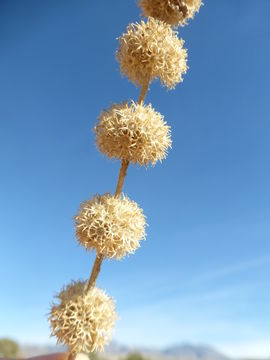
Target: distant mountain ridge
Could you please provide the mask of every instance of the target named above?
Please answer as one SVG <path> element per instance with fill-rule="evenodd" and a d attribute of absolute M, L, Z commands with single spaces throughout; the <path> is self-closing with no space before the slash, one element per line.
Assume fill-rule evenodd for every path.
<path fill-rule="evenodd" d="M 105 350 L 105 356 L 106 354 L 110 357 L 115 357 L 120 356 L 122 357 L 127 354 L 134 351 L 139 352 L 147 357 L 151 359 L 155 359 L 186 360 L 228 360 L 229 358 L 223 354 L 222 354 L 210 346 L 189 344 L 188 343 L 173 345 L 169 347 L 162 349 L 151 348 L 137 347 L 128 347 L 119 345 L 118 343 L 112 342 Z"/>
<path fill-rule="evenodd" d="M 162 353 L 165 357 L 172 357 L 180 359 L 181 358 L 199 360 L 199 359 L 208 360 L 225 360 L 229 358 L 220 353 L 212 347 L 204 345 L 181 344 L 181 345 L 172 346 L 168 348 L 163 350 Z"/>
<path fill-rule="evenodd" d="M 229 358 L 223 354 L 220 353 L 212 347 L 204 345 L 180 344 L 175 345 L 162 349 L 138 347 L 130 347 L 119 344 L 113 341 L 109 346 L 106 347 L 102 357 L 110 359 L 124 358 L 129 352 L 139 352 L 149 359 L 154 360 L 160 360 L 164 359 L 175 360 L 229 360 Z M 28 357 L 45 354 L 59 352 L 65 352 L 66 348 L 59 345 L 55 346 L 51 345 L 22 345 L 20 347 L 23 356 Z"/>

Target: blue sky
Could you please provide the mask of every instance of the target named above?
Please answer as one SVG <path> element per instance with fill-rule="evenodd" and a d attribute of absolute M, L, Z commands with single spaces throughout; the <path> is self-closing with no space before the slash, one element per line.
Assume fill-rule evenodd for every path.
<path fill-rule="evenodd" d="M 269 22 L 270 2 L 266 0 L 205 0 L 205 4 L 190 26 L 180 28 L 179 35 L 184 38 L 189 56 L 189 70 L 183 82 L 173 91 L 168 91 L 157 82 L 152 84 L 146 100 L 162 113 L 172 128 L 173 147 L 163 164 L 147 170 L 133 166 L 129 168 L 124 191 L 144 209 L 148 221 L 147 238 L 135 255 L 119 262 L 105 261 L 97 283 L 116 299 L 119 316 L 114 339 L 126 344 L 163 347 L 178 342 L 208 343 L 233 356 L 270 356 L 270 290 L 269 286 L 270 266 L 270 163 L 270 104 L 269 100 L 270 26 Z M 1 167 L 0 250 L 0 336 L 10 336 L 22 342 L 35 343 L 49 342 L 49 328 L 46 318 L 53 295 L 71 279 L 85 279 L 89 276 L 94 258 L 76 243 L 72 218 L 82 201 L 94 193 L 114 192 L 119 168 L 119 161 L 109 161 L 98 153 L 92 129 L 101 110 L 115 102 L 138 98 L 139 90 L 125 78 L 121 77 L 115 55 L 117 40 L 128 24 L 140 20 L 140 12 L 135 0 L 103 1 L 77 0 L 0 0 L 0 161 Z"/>

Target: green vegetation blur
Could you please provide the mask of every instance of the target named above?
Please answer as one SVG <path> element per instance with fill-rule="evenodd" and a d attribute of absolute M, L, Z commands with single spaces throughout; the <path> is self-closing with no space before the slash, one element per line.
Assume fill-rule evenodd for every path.
<path fill-rule="evenodd" d="M 0 357 L 17 359 L 22 358 L 22 354 L 21 353 L 19 344 L 15 341 L 11 339 L 7 338 L 1 338 L 0 341 Z M 133 352 L 128 354 L 128 355 L 124 357 L 119 359 L 120 360 L 148 360 L 139 353 L 137 352 Z M 88 357 L 89 357 L 89 360 L 106 360 L 106 358 L 101 355 L 94 353 L 90 353 Z"/>
<path fill-rule="evenodd" d="M 122 358 L 121 359 L 121 356 L 119 360 L 147 360 L 143 355 L 138 352 L 131 352 L 126 356 Z M 99 355 L 95 353 L 90 353 L 89 356 L 89 360 L 106 360 L 105 356 L 103 359 L 102 355 Z"/>
<path fill-rule="evenodd" d="M 11 358 L 20 358 L 20 348 L 18 344 L 18 343 L 11 339 L 7 338 L 4 338 L 0 339 L 0 357 Z"/>

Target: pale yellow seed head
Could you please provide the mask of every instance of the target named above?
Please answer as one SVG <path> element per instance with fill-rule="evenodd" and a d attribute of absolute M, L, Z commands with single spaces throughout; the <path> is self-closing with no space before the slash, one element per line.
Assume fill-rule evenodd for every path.
<path fill-rule="evenodd" d="M 145 231 L 146 221 L 141 208 L 133 201 L 129 200 L 126 196 L 116 197 L 109 194 L 102 195 L 97 195 L 88 201 L 83 202 L 78 213 L 75 217 L 75 223 L 76 235 L 79 242 L 82 245 L 88 250 L 92 249 L 108 258 L 114 258 L 119 259 L 130 253 L 134 253 L 136 249 L 140 246 L 140 241 L 145 239 Z"/>
<path fill-rule="evenodd" d="M 182 75 L 187 72 L 187 50 L 182 47 L 184 43 L 183 39 L 178 39 L 177 34 L 168 24 L 150 17 L 147 22 L 141 21 L 141 23 L 131 24 L 127 27 L 127 32 L 122 35 L 119 40 L 120 44 L 116 56 L 120 64 L 121 72 L 137 85 L 143 85 L 149 77 L 151 81 L 159 77 L 161 82 L 169 89 L 173 89 L 178 83 L 183 81 Z"/>
<path fill-rule="evenodd" d="M 58 342 L 67 345 L 70 353 L 76 354 L 80 352 L 90 353 L 89 352 L 103 351 L 104 347 L 112 337 L 112 333 L 117 316 L 115 310 L 115 305 L 113 299 L 109 297 L 103 290 L 97 288 L 93 288 L 86 293 L 86 282 L 77 281 L 79 282 L 73 282 L 65 287 L 57 296 L 58 301 L 52 305 L 49 317 L 52 331 L 52 335 L 57 337 Z"/>
<path fill-rule="evenodd" d="M 142 8 L 142 12 L 145 17 L 150 16 L 159 20 L 161 20 L 171 25 L 176 26 L 182 26 L 187 25 L 189 19 L 193 19 L 196 12 L 198 12 L 202 4 L 202 0 L 140 0 L 138 5 Z"/>
<path fill-rule="evenodd" d="M 99 122 L 95 128 L 97 146 L 101 152 L 111 158 L 117 158 L 126 160 L 132 163 L 147 166 L 149 163 L 155 165 L 157 161 L 162 161 L 167 155 L 168 148 L 171 147 L 170 127 L 164 121 L 162 115 L 154 110 L 151 105 L 141 105 L 133 102 L 127 103 L 115 104 L 108 109 L 102 112 L 99 118 Z"/>

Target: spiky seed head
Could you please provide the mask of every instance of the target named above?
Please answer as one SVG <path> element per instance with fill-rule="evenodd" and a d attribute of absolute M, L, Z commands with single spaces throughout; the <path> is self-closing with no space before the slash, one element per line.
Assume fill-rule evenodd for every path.
<path fill-rule="evenodd" d="M 147 105 L 136 104 L 134 101 L 130 103 L 115 104 L 108 109 L 102 112 L 99 117 L 99 121 L 95 129 L 97 146 L 101 152 L 111 158 L 116 158 L 123 159 L 136 164 L 147 166 L 149 163 L 155 165 L 158 160 L 162 161 L 167 155 L 168 148 L 171 147 L 170 127 L 163 121 L 163 116 L 152 108 L 151 104 Z"/>
<path fill-rule="evenodd" d="M 193 19 L 196 12 L 198 12 L 202 4 L 202 0 L 140 0 L 138 5 L 142 8 L 142 12 L 145 17 L 150 16 L 174 26 L 183 26 L 187 24 L 189 19 Z"/>
<path fill-rule="evenodd" d="M 120 197 L 116 197 L 109 194 L 97 195 L 88 201 L 83 202 L 78 213 L 75 217 L 75 228 L 78 241 L 82 245 L 88 250 L 92 249 L 106 257 L 119 259 L 130 253 L 134 253 L 136 249 L 140 246 L 140 241 L 145 239 L 145 231 L 146 221 L 141 208 L 133 201 L 124 196 Z"/>
<path fill-rule="evenodd" d="M 143 85 L 147 79 L 153 80 L 159 77 L 161 82 L 169 89 L 173 89 L 177 83 L 184 81 L 182 75 L 186 73 L 187 69 L 187 50 L 182 47 L 184 43 L 183 39 L 178 39 L 177 32 L 172 29 L 170 25 L 150 17 L 147 22 L 141 21 L 141 23 L 133 23 L 128 26 L 127 31 L 119 38 L 120 44 L 116 56 L 120 64 L 120 68 L 123 75 L 127 76 L 131 81 L 137 85 Z"/>
<path fill-rule="evenodd" d="M 111 338 L 115 322 L 117 318 L 114 301 L 102 290 L 97 288 L 93 288 L 86 292 L 86 282 L 79 281 L 77 282 L 72 282 L 68 285 L 56 296 L 57 302 L 52 304 L 51 310 L 49 315 L 49 319 L 52 331 L 52 335 L 56 336 L 59 342 L 68 346 L 70 352 L 74 354 L 81 352 L 89 353 L 90 352 L 103 351 L 104 346 L 108 343 Z"/>

